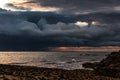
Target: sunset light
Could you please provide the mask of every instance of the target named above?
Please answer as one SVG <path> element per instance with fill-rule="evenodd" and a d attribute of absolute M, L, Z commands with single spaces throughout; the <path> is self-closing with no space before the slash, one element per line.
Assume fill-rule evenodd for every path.
<path fill-rule="evenodd" d="M 81 27 L 88 26 L 88 23 L 86 22 L 81 22 L 79 21 L 75 23 L 76 25 Z"/>
<path fill-rule="evenodd" d="M 12 0 L 0 0 L 0 6 L 1 8 L 5 8 L 5 4 L 10 2 Z"/>
<path fill-rule="evenodd" d="M 27 10 L 36 11 L 46 11 L 44 12 L 49 11 L 55 11 L 60 10 L 58 8 L 50 7 L 42 7 L 42 6 L 37 4 L 37 5 L 33 3 L 31 4 L 24 4 L 28 1 L 26 0 L 17 0 L 19 1 L 13 0 L 0 0 L 0 7 L 4 9 L 15 11 L 20 11 L 18 10 L 22 11 L 22 9 L 25 10 L 25 8 L 27 12 Z M 8 5 L 9 3 L 10 5 L 11 6 Z M 21 10 L 20 10 L 20 9 L 21 9 Z"/>

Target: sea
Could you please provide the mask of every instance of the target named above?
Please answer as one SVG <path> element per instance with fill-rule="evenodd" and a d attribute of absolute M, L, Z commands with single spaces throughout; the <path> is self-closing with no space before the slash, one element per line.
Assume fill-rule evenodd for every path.
<path fill-rule="evenodd" d="M 111 54 L 108 52 L 0 52 L 0 64 L 4 64 L 19 65 L 30 66 L 34 66 L 48 68 L 56 68 L 69 70 L 80 69 L 84 69 L 84 67 L 82 67 L 82 64 L 88 62 L 98 62 L 107 57 L 108 54 Z"/>

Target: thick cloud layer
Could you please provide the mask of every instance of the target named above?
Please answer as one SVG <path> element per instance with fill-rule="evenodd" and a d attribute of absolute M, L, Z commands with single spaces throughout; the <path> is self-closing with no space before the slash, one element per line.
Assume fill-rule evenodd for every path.
<path fill-rule="evenodd" d="M 120 4 L 120 0 L 28 0 L 27 4 L 31 4 L 32 3 L 41 5 L 45 7 L 56 7 L 61 9 L 61 11 L 77 13 L 88 12 L 92 12 L 107 11 L 111 11 L 118 10 L 118 7 L 120 7 L 119 4 Z"/>
<path fill-rule="evenodd" d="M 0 16 L 0 49 L 3 50 L 43 50 L 48 48 L 48 47 L 67 46 L 120 46 L 120 22 L 119 24 L 120 18 L 120 14 L 118 13 L 98 13 L 82 15 L 71 15 L 59 14 L 48 12 L 14 12 L 2 11 L 1 9 Z M 90 26 L 89 24 L 90 22 Z"/>

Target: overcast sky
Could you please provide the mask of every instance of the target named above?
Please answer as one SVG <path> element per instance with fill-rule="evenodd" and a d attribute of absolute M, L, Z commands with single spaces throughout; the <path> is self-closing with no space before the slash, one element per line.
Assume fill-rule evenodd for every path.
<path fill-rule="evenodd" d="M 120 18 L 120 0 L 18 0 L 20 1 L 14 0 L 0 0 L 0 50 L 46 50 L 50 47 L 61 47 L 59 46 L 66 47 L 74 47 L 79 46 L 77 47 L 84 46 L 94 47 L 109 46 L 120 46 L 120 22 L 119 24 Z"/>

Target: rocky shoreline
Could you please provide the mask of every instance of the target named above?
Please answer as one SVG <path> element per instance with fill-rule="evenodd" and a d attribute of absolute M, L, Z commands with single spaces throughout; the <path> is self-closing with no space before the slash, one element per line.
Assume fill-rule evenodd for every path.
<path fill-rule="evenodd" d="M 87 63 L 83 64 L 83 66 L 89 68 L 93 68 L 93 70 L 86 70 L 82 69 L 76 70 L 65 70 L 61 69 L 47 68 L 32 67 L 28 66 L 24 66 L 10 65 L 0 64 L 0 80 L 120 80 L 120 52 L 112 52 L 107 58 L 98 63 Z"/>
<path fill-rule="evenodd" d="M 99 63 L 98 64 L 98 65 L 95 70 L 98 74 L 101 74 L 106 76 L 119 77 L 120 79 L 120 51 L 118 52 L 113 52 L 109 55 L 108 56 L 107 58 L 103 60 Z"/>
<path fill-rule="evenodd" d="M 118 52 L 112 52 L 112 53 L 108 55 L 108 57 L 97 63 L 86 63 L 82 65 L 87 68 L 92 68 L 96 74 L 107 76 L 113 77 L 117 77 L 120 78 L 120 51 Z"/>

